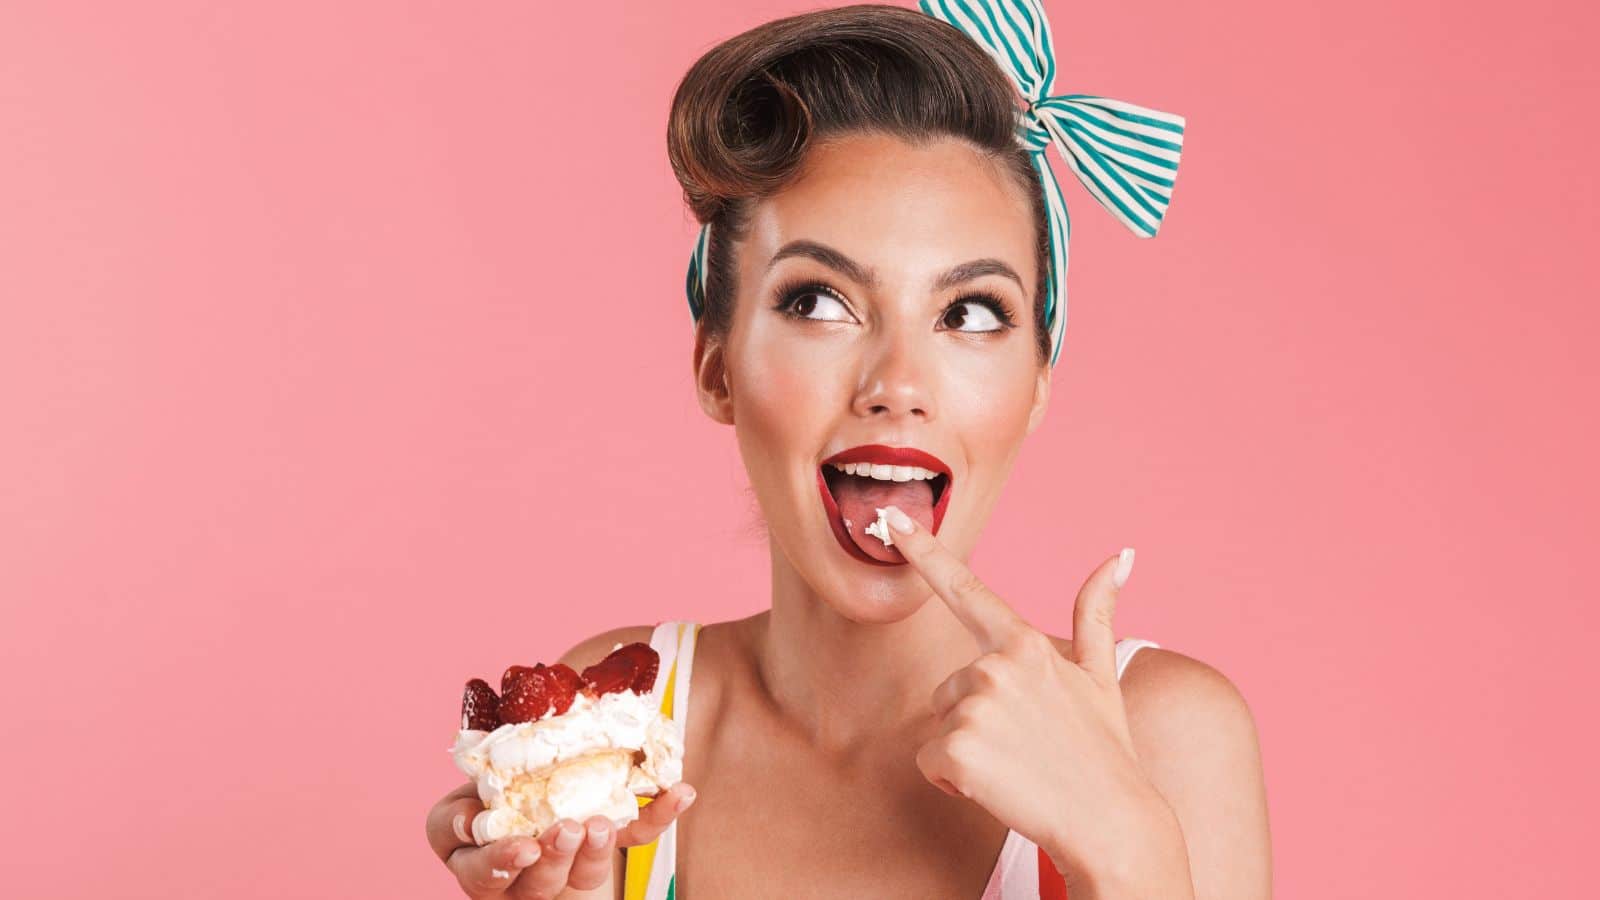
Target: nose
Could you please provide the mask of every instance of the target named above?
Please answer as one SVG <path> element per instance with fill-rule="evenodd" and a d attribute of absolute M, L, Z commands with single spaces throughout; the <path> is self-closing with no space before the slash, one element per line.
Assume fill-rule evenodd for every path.
<path fill-rule="evenodd" d="M 852 407 L 857 415 L 867 418 L 887 417 L 892 420 L 910 417 L 931 421 L 935 414 L 932 392 L 918 348 L 907 337 L 891 338 L 884 342 L 880 352 L 875 354 L 865 368 L 860 386 L 854 397 Z"/>

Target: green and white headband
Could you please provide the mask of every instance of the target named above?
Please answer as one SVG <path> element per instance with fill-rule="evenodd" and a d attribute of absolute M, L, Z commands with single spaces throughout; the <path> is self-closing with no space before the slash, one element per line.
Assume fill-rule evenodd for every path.
<path fill-rule="evenodd" d="M 1038 0 L 918 0 L 921 11 L 957 27 L 993 57 L 1014 82 L 1027 103 L 1020 109 L 1017 133 L 1041 179 L 1048 220 L 1050 246 L 1045 319 L 1051 341 L 1051 366 L 1059 357 L 1066 319 L 1069 221 L 1064 200 L 1045 153 L 1052 142 L 1073 173 L 1098 202 L 1139 237 L 1154 237 L 1168 207 L 1180 157 L 1185 117 L 1085 93 L 1049 96 L 1056 69 L 1048 21 Z M 704 307 L 709 224 L 701 227 L 690 258 L 686 287 L 692 319 L 697 323 Z"/>

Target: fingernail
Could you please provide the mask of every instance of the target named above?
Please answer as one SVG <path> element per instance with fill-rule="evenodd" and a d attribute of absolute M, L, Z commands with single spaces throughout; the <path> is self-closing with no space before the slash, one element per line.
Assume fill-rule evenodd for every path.
<path fill-rule="evenodd" d="M 537 861 L 540 855 L 540 847 L 535 843 L 525 844 L 514 859 L 514 865 L 518 868 L 525 868 Z"/>
<path fill-rule="evenodd" d="M 697 795 L 693 789 L 687 789 L 681 797 L 678 802 L 677 808 L 680 812 L 687 809 L 694 801 Z"/>
<path fill-rule="evenodd" d="M 564 825 L 560 830 L 554 842 L 557 849 L 563 852 L 569 852 L 575 850 L 581 841 L 581 831 L 571 829 Z"/>
<path fill-rule="evenodd" d="M 1125 584 L 1129 577 L 1134 562 L 1135 550 L 1130 547 L 1124 547 L 1121 552 L 1113 575 L 1114 585 L 1119 588 Z"/>
<path fill-rule="evenodd" d="M 464 843 L 469 844 L 475 843 L 466 830 L 466 815 L 463 813 L 455 816 L 452 821 L 452 826 L 454 833 L 458 839 Z"/>
<path fill-rule="evenodd" d="M 589 845 L 593 848 L 599 848 L 605 844 L 607 837 L 607 829 L 602 825 L 596 825 L 589 828 L 588 839 Z"/>
<path fill-rule="evenodd" d="M 909 534 L 913 532 L 915 527 L 913 521 L 902 511 L 895 506 L 890 506 L 885 509 L 885 515 L 889 524 L 894 530 L 903 534 Z"/>

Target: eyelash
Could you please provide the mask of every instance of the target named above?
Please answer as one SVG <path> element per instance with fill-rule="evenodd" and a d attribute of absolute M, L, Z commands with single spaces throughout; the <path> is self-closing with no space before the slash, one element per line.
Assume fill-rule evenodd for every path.
<path fill-rule="evenodd" d="M 809 317 L 799 315 L 792 310 L 793 302 L 810 293 L 824 293 L 843 303 L 845 298 L 823 282 L 801 280 L 780 285 L 776 290 L 779 299 L 773 308 L 785 315 L 798 320 L 810 320 Z M 1015 318 L 1008 304 L 994 293 L 980 289 L 969 293 L 953 301 L 941 311 L 940 322 L 951 307 L 964 303 L 978 303 L 988 308 L 1002 324 L 1002 330 L 1016 327 Z"/>

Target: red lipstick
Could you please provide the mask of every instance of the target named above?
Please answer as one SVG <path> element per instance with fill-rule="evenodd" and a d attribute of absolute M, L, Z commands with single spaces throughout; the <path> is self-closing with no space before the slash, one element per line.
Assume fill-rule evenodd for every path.
<path fill-rule="evenodd" d="M 868 444 L 849 448 L 823 460 L 822 465 L 866 462 L 874 464 L 916 466 L 947 475 L 951 474 L 949 467 L 936 457 L 918 449 L 906 447 L 894 447 L 878 444 Z"/>

